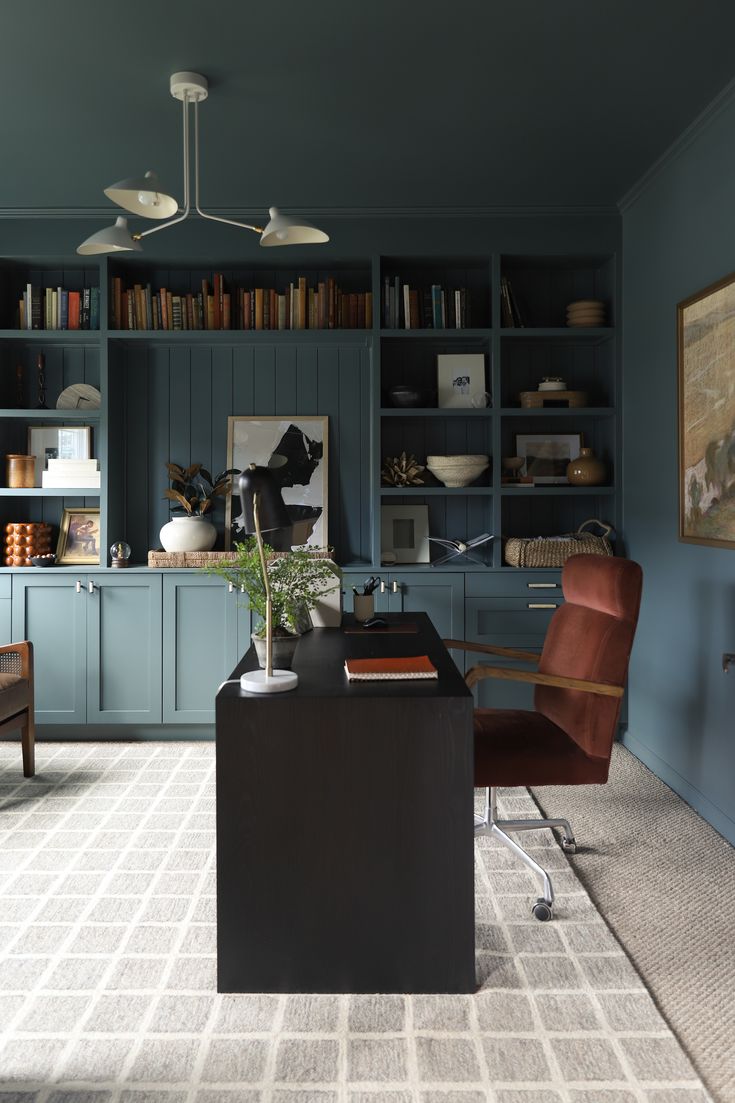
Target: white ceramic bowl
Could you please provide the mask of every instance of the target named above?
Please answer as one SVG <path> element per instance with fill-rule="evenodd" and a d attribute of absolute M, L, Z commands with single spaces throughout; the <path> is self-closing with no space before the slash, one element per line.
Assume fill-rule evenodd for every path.
<path fill-rule="evenodd" d="M 427 459 L 427 468 L 438 480 L 448 487 L 463 487 L 468 485 L 481 475 L 489 465 L 489 457 L 485 455 L 429 455 Z"/>

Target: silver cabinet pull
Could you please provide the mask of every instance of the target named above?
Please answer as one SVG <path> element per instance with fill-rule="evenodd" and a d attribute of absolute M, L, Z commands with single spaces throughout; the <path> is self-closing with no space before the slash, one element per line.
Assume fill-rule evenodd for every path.
<path fill-rule="evenodd" d="M 557 603 L 538 603 L 530 602 L 526 604 L 528 609 L 534 609 L 538 610 L 543 609 L 554 609 L 558 608 Z"/>
<path fill-rule="evenodd" d="M 559 588 L 559 584 L 555 582 L 527 582 L 527 588 L 532 589 L 554 589 Z"/>
<path fill-rule="evenodd" d="M 246 591 L 245 585 L 244 583 L 240 585 L 240 593 L 243 593 L 243 595 Z"/>
<path fill-rule="evenodd" d="M 75 587 L 76 593 L 81 593 L 82 591 L 82 585 L 81 580 L 76 580 Z"/>
<path fill-rule="evenodd" d="M 231 581 L 229 582 L 228 583 L 228 593 L 231 594 L 234 592 L 234 585 Z"/>
<path fill-rule="evenodd" d="M 394 580 L 392 583 L 391 588 L 393 593 L 397 593 L 401 592 L 401 586 L 398 581 Z"/>
<path fill-rule="evenodd" d="M 95 582 L 90 580 L 89 582 L 88 580 L 88 593 L 93 594 L 95 590 L 96 586 Z"/>
<path fill-rule="evenodd" d="M 380 593 L 384 594 L 386 592 L 385 583 L 385 582 L 381 580 L 380 585 Z"/>

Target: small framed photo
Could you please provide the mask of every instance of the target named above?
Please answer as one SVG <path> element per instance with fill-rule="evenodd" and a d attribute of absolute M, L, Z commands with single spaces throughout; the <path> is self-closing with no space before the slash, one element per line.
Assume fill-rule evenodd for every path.
<path fill-rule="evenodd" d="M 100 507 L 64 508 L 60 529 L 57 551 L 57 565 L 100 565 Z"/>
<path fill-rule="evenodd" d="M 84 425 L 68 426 L 56 426 L 42 425 L 28 427 L 28 454 L 36 457 L 34 485 L 39 488 L 42 484 L 42 472 L 47 469 L 48 459 L 91 459 L 91 426 Z"/>
<path fill-rule="evenodd" d="M 437 387 L 439 408 L 475 408 L 484 407 L 487 403 L 485 376 L 485 354 L 438 354 L 437 359 Z"/>
<path fill-rule="evenodd" d="M 516 434 L 516 455 L 523 458 L 525 462 L 519 474 L 533 479 L 535 484 L 564 484 L 568 482 L 566 471 L 568 463 L 579 456 L 582 446 L 582 434 Z"/>
<path fill-rule="evenodd" d="M 395 557 L 395 563 L 428 563 L 430 559 L 428 512 L 428 505 L 402 505 L 391 506 L 383 505 L 381 511 L 381 553 L 388 552 Z"/>
<path fill-rule="evenodd" d="M 296 415 L 291 416 L 230 416 L 228 420 L 227 467 L 241 472 L 252 463 L 270 469 L 280 490 L 291 521 L 291 527 L 266 534 L 265 540 L 276 550 L 288 550 L 292 547 L 322 548 L 328 545 L 328 417 Z M 225 550 L 244 538 L 239 485 L 239 479 L 236 475 L 233 479 L 233 490 L 226 503 Z"/>

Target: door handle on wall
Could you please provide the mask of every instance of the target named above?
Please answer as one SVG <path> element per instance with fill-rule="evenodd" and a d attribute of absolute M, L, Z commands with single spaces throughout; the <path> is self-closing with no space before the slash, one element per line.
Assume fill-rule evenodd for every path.
<path fill-rule="evenodd" d="M 725 673 L 729 672 L 730 665 L 735 665 L 735 653 L 723 653 L 722 658 L 722 668 Z"/>

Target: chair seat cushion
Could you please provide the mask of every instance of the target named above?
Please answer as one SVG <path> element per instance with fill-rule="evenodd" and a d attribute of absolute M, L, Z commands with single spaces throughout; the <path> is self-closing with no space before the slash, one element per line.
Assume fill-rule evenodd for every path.
<path fill-rule="evenodd" d="M 539 712 L 521 710 L 477 709 L 474 714 L 475 786 L 532 786 L 550 784 L 574 784 L 605 783 L 610 765 L 607 759 L 589 756 L 559 727 Z"/>
<path fill-rule="evenodd" d="M 17 675 L 5 673 L 0 673 L 0 722 L 20 712 L 28 706 L 30 699 L 30 686 L 28 680 Z"/>

